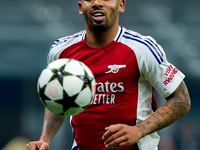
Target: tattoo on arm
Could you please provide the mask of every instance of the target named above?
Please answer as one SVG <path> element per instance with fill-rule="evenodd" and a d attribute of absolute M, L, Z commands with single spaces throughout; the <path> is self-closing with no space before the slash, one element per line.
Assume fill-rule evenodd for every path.
<path fill-rule="evenodd" d="M 63 123 L 65 118 L 62 116 L 54 114 L 50 112 L 48 113 L 47 114 L 48 117 L 46 118 L 49 118 L 46 126 L 47 128 L 47 129 L 51 130 L 55 130 L 60 128 L 61 127 Z"/>
<path fill-rule="evenodd" d="M 41 138 L 47 138 L 51 140 L 52 140 L 55 135 L 58 131 L 64 122 L 65 121 L 65 117 L 60 115 L 57 115 L 47 110 L 45 112 L 44 120 L 43 131 L 43 135 L 42 133 Z"/>
<path fill-rule="evenodd" d="M 188 112 L 191 106 L 190 98 L 188 90 L 184 82 L 185 81 L 183 81 L 173 94 L 166 98 L 172 105 L 170 108 L 173 112 L 179 113 L 184 115 L 184 114 Z M 180 108 L 177 110 L 180 110 L 180 112 L 175 111 L 178 109 L 176 108 Z M 173 107 L 174 106 L 173 105 L 175 106 L 177 107 Z"/>
<path fill-rule="evenodd" d="M 186 86 L 184 82 L 182 82 L 172 95 L 166 98 L 168 101 L 151 115 L 149 118 L 142 122 L 136 125 L 140 131 L 142 133 L 143 137 L 153 132 L 157 131 L 170 125 L 176 121 L 188 112 L 190 109 L 191 104 L 190 99 L 189 93 Z"/>

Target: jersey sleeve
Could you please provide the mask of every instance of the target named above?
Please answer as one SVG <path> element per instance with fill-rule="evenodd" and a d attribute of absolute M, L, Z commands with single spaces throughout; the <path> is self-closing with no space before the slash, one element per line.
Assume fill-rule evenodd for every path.
<path fill-rule="evenodd" d="M 156 42 L 153 38 L 149 37 L 145 37 L 144 41 L 147 43 L 145 52 L 143 52 L 143 55 L 142 74 L 146 80 L 148 80 L 151 84 L 158 92 L 161 96 L 165 98 L 169 96 L 174 92 L 184 78 L 186 76 L 172 64 L 167 61 L 166 55 L 162 47 L 158 44 Z"/>
<path fill-rule="evenodd" d="M 59 59 L 59 56 L 62 51 L 66 48 L 84 39 L 86 31 L 84 30 L 82 31 L 81 31 L 72 35 L 64 37 L 61 38 L 55 41 L 52 45 L 50 49 L 49 53 L 47 57 L 47 62 L 48 64 L 57 59 Z"/>
<path fill-rule="evenodd" d="M 61 52 L 63 49 L 63 44 L 66 43 L 62 40 L 64 39 L 59 39 L 55 41 L 50 48 L 50 50 L 47 57 L 47 64 L 48 64 L 59 58 L 59 56 Z"/>

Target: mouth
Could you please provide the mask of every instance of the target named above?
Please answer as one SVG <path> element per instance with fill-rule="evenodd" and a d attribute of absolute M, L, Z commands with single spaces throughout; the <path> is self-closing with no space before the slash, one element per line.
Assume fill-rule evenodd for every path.
<path fill-rule="evenodd" d="M 100 23 L 98 22 L 103 22 L 103 21 L 105 17 L 105 15 L 103 11 L 98 10 L 97 12 L 97 10 L 92 12 L 92 17 L 94 21 Z"/>

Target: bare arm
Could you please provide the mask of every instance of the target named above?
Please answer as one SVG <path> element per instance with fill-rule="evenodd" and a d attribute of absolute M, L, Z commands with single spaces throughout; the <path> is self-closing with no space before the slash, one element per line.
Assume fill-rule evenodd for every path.
<path fill-rule="evenodd" d="M 149 118 L 142 122 L 135 126 L 137 126 L 138 127 L 142 134 L 142 137 L 151 133 L 157 131 L 170 125 L 179 119 L 189 111 L 191 105 L 189 93 L 186 86 L 184 82 L 182 82 L 172 95 L 171 95 L 165 99 L 167 99 L 167 102 L 151 115 Z"/>
<path fill-rule="evenodd" d="M 176 121 L 184 115 L 190 110 L 191 103 L 190 101 L 190 97 L 186 86 L 184 82 L 182 82 L 172 95 L 166 98 L 168 101 L 162 106 L 158 109 L 148 118 L 142 122 L 141 122 L 135 126 L 130 126 L 122 124 L 111 125 L 111 126 L 105 128 L 106 132 L 102 137 L 105 142 L 106 147 L 115 147 L 113 148 L 127 146 L 135 144 L 138 140 L 147 135 L 164 128 L 170 125 Z"/>
<path fill-rule="evenodd" d="M 65 121 L 65 117 L 60 115 L 57 115 L 53 113 L 46 109 L 45 108 L 45 113 L 43 127 L 42 133 L 40 139 L 40 140 L 45 141 L 51 141 L 58 131 L 64 122 Z"/>
<path fill-rule="evenodd" d="M 59 115 L 57 115 L 51 112 L 47 109 L 45 109 L 45 111 L 43 127 L 42 133 L 39 141 L 35 141 L 31 142 L 26 145 L 26 149 L 24 150 L 49 150 L 49 146 L 51 141 L 58 131 L 64 122 L 66 117 Z"/>

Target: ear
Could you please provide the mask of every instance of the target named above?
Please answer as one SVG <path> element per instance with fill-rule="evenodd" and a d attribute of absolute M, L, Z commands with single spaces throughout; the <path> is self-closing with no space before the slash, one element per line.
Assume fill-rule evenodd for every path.
<path fill-rule="evenodd" d="M 122 13 L 125 11 L 125 0 L 120 0 L 119 3 L 119 12 Z"/>
<path fill-rule="evenodd" d="M 78 4 L 79 10 L 79 14 L 82 15 L 83 13 L 82 8 L 82 4 L 79 0 Z"/>

